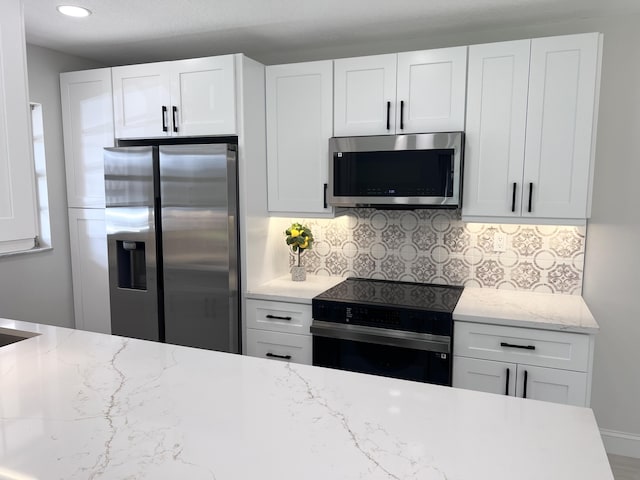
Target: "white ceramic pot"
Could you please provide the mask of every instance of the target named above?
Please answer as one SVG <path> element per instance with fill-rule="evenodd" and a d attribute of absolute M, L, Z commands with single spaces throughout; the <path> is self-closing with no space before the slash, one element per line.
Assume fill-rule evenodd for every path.
<path fill-rule="evenodd" d="M 306 270 L 304 266 L 293 266 L 291 269 L 291 273 L 292 281 L 305 281 L 306 279 Z"/>

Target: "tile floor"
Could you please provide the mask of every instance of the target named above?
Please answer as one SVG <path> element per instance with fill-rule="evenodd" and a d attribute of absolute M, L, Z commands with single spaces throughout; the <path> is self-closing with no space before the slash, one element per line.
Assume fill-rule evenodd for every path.
<path fill-rule="evenodd" d="M 615 480 L 640 480 L 640 459 L 633 458 L 609 454 L 608 456 Z"/>

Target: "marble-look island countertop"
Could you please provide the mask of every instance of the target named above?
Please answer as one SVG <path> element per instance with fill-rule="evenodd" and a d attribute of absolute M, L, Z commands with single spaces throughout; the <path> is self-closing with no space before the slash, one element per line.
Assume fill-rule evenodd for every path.
<path fill-rule="evenodd" d="M 330 276 L 308 275 L 306 281 L 292 281 L 290 273 L 289 275 L 279 277 L 250 290 L 246 294 L 247 298 L 262 300 L 281 301 L 286 302 L 312 304 L 312 298 L 346 279 L 344 277 Z"/>
<path fill-rule="evenodd" d="M 86 480 L 106 479 L 273 480 L 381 479 L 410 480 L 613 480 L 592 410 L 587 409 L 313 367 L 0 319 L 0 329 L 19 329 L 40 335 L 0 348 L 0 478 Z"/>
<path fill-rule="evenodd" d="M 582 297 L 577 295 L 565 295 L 505 290 L 482 288 L 465 288 L 461 297 L 453 313 L 454 320 L 555 330 L 594 334 L 599 330 L 599 326 L 592 315 Z"/>

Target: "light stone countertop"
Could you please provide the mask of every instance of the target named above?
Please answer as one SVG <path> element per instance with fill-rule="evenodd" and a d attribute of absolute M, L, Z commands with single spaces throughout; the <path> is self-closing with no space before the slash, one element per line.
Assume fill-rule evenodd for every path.
<path fill-rule="evenodd" d="M 270 281 L 246 293 L 246 298 L 296 303 L 311 304 L 312 298 L 339 283 L 343 281 L 346 277 L 329 276 L 307 275 L 307 280 L 300 282 L 291 280 L 291 275 L 289 274 Z"/>
<path fill-rule="evenodd" d="M 382 479 L 409 480 L 613 480 L 592 410 L 588 409 L 322 368 L 287 363 L 81 331 L 0 319 L 0 330 L 17 329 L 41 334 L 0 349 L 0 478 L 87 480 L 107 479 L 272 480 Z"/>
<path fill-rule="evenodd" d="M 565 295 L 483 288 L 470 288 L 465 288 L 453 314 L 454 320 L 482 323 L 594 334 L 598 332 L 599 326 L 580 295 Z M 274 279 L 248 292 L 245 297 L 255 299 L 310 304 L 313 297 L 341 282 L 345 278 L 336 277 L 308 275 L 305 282 L 293 282 L 289 275 Z"/>
<path fill-rule="evenodd" d="M 599 327 L 581 296 L 540 293 L 482 288 L 465 288 L 453 314 L 453 320 L 554 330 L 594 334 L 598 332 Z"/>

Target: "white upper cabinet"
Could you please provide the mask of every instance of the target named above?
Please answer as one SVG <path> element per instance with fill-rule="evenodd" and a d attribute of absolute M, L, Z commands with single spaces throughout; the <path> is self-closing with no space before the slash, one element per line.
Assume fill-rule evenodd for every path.
<path fill-rule="evenodd" d="M 113 86 L 113 100 L 115 123 L 115 138 L 140 138 L 166 136 L 170 135 L 169 130 L 168 110 L 171 106 L 170 91 L 170 70 L 168 62 L 125 66 L 112 68 Z"/>
<path fill-rule="evenodd" d="M 395 133 L 396 85 L 397 54 L 392 54 L 372 56 L 340 59 L 334 61 L 334 85 L 335 89 L 334 106 L 334 136 L 376 135 Z"/>
<path fill-rule="evenodd" d="M 530 40 L 517 41 L 469 46 L 466 136 L 463 200 L 463 215 L 520 216 L 527 108 L 527 98 L 529 75 Z"/>
<path fill-rule="evenodd" d="M 113 80 L 113 97 L 116 138 L 148 138 L 169 136 L 220 135 L 233 135 L 237 133 L 235 103 L 235 75 L 233 55 L 117 67 L 112 68 Z"/>
<path fill-rule="evenodd" d="M 11 0 L 0 3 L 0 252 L 27 249 L 33 247 L 37 229 L 36 225 L 35 188 L 33 168 L 33 139 L 31 135 L 26 63 L 24 25 L 20 0 Z"/>
<path fill-rule="evenodd" d="M 523 205 L 523 216 L 558 218 L 587 218 L 590 214 L 589 202 L 591 182 L 594 126 L 597 98 L 600 35 L 596 33 L 536 39 L 532 40 L 524 176 L 524 192 L 527 203 Z"/>
<path fill-rule="evenodd" d="M 334 136 L 376 135 L 429 132 L 462 131 L 464 126 L 467 46 L 450 48 L 334 60 L 335 69 Z"/>
<path fill-rule="evenodd" d="M 467 220 L 501 217 L 504 221 L 510 218 L 558 221 L 582 221 L 590 216 L 590 208 L 598 93 L 601 34 L 590 33 L 474 46 L 469 47 L 469 63 L 463 216 Z"/>
<path fill-rule="evenodd" d="M 233 134 L 237 133 L 236 124 L 236 113 L 234 59 L 233 55 L 193 59 L 172 62 L 171 89 L 172 106 L 171 117 L 171 123 L 174 134 L 185 136 L 203 136 L 215 134 Z"/>
<path fill-rule="evenodd" d="M 465 103 L 467 46 L 461 47 L 402 53 L 398 53 L 397 82 L 396 133 L 446 132 L 451 131 L 463 131 L 465 119 Z"/>
<path fill-rule="evenodd" d="M 104 183 L 103 148 L 114 146 L 114 134 L 112 100 L 111 72 L 109 68 L 65 73 L 60 74 L 62 114 L 64 133 L 64 142 L 68 207 L 86 207 L 101 208 L 105 207 Z"/>
<path fill-rule="evenodd" d="M 325 194 L 328 172 L 328 141 L 332 133 L 333 68 L 332 61 L 319 61 L 266 67 L 267 160 L 268 176 L 268 207 L 271 212 L 329 213 L 333 210 L 327 206 Z"/>

